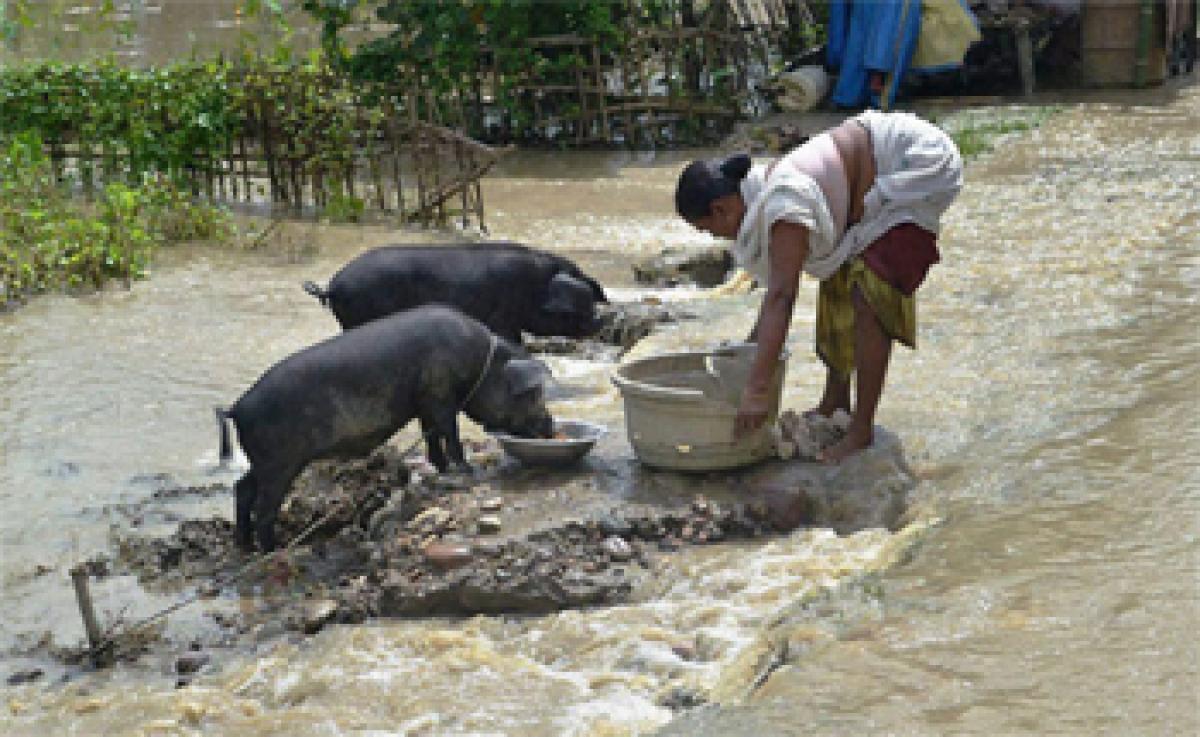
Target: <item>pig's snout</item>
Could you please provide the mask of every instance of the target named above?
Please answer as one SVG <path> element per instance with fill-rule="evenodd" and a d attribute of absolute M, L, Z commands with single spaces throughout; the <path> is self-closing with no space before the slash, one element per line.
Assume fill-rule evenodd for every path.
<path fill-rule="evenodd" d="M 518 430 L 517 434 L 521 436 L 531 438 L 548 439 L 554 436 L 555 423 L 552 417 L 547 414 L 540 417 L 532 418 L 527 422 Z"/>

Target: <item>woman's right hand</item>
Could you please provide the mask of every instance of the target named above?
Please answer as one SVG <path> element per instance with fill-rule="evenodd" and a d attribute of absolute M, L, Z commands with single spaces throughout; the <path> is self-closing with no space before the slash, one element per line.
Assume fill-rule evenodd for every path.
<path fill-rule="evenodd" d="M 758 429 L 765 423 L 771 408 L 770 391 L 765 389 L 757 389 L 748 384 L 742 394 L 734 426 L 734 439 L 738 440 L 749 435 Z"/>

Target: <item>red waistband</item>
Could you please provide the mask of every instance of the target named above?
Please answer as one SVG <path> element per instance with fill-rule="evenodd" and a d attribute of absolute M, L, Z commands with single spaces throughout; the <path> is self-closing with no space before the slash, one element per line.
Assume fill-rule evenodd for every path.
<path fill-rule="evenodd" d="M 911 296 L 924 280 L 930 267 L 940 261 L 940 254 L 936 246 L 936 235 L 912 223 L 903 223 L 890 229 L 859 255 L 871 270 L 906 296 Z"/>

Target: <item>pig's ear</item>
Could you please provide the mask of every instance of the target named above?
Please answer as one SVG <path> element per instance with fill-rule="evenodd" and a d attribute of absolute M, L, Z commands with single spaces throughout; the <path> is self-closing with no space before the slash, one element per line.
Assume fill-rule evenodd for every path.
<path fill-rule="evenodd" d="M 565 272 L 558 272 L 550 281 L 547 288 L 547 297 L 541 308 L 544 312 L 572 315 L 579 314 L 581 305 L 588 303 L 591 296 L 591 286 Z"/>
<path fill-rule="evenodd" d="M 551 372 L 544 362 L 532 359 L 513 359 L 506 363 L 503 370 L 505 379 L 512 395 L 518 396 L 534 389 L 543 387 L 551 377 Z"/>

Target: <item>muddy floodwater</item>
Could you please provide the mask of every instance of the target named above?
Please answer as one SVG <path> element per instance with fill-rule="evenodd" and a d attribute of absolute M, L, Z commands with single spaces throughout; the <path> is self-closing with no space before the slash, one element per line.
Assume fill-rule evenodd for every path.
<path fill-rule="evenodd" d="M 966 190 L 947 216 L 940 263 L 921 291 L 919 352 L 896 349 L 880 414 L 882 446 L 835 470 L 798 463 L 803 482 L 834 499 L 904 498 L 891 518 L 869 505 L 827 515 L 791 533 L 684 548 L 653 561 L 646 584 L 628 602 L 537 615 L 386 619 L 327 627 L 309 638 L 268 631 L 221 649 L 185 687 L 176 688 L 177 655 L 193 641 L 214 642 L 212 610 L 260 606 L 254 589 L 199 602 L 169 617 L 160 645 L 142 658 L 94 673 L 50 657 L 46 644 L 77 645 L 84 639 L 67 570 L 130 534 L 166 535 L 185 519 L 233 515 L 227 488 L 240 469 L 218 469 L 214 406 L 226 405 L 280 357 L 335 333 L 336 323 L 299 285 L 305 279 L 324 281 L 344 262 L 372 245 L 450 237 L 378 227 L 289 223 L 254 251 L 202 244 L 163 253 L 148 280 L 84 297 L 46 296 L 0 317 L 0 677 L 0 735 L 476 735 L 1107 734 L 1174 735 L 1200 732 L 1200 461 L 1200 327 L 1200 94 L 1194 86 L 1141 103 L 1076 103 L 968 165 Z M 750 327 L 758 295 L 638 287 L 630 265 L 667 247 L 710 242 L 672 217 L 672 190 L 685 155 L 519 154 L 483 182 L 490 233 L 567 254 L 604 282 L 617 301 L 659 300 L 696 317 L 662 326 L 633 350 L 633 357 L 741 338 Z M 704 495 L 736 501 L 739 487 L 728 479 L 646 472 L 632 459 L 608 356 L 546 355 L 557 380 L 551 410 L 610 428 L 593 453 L 577 468 L 534 475 L 503 459 L 489 471 L 489 482 L 522 511 L 513 526 Z M 811 350 L 815 284 L 805 281 L 793 324 L 783 405 L 800 411 L 816 402 L 824 376 Z M 147 590 L 131 575 L 98 579 L 93 591 L 102 621 L 134 620 L 174 602 L 188 590 Z M 155 498 L 170 487 L 216 491 Z M 483 447 L 487 438 L 464 420 L 464 434 Z M 392 442 L 403 449 L 415 438 L 410 428 Z"/>

